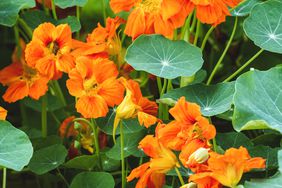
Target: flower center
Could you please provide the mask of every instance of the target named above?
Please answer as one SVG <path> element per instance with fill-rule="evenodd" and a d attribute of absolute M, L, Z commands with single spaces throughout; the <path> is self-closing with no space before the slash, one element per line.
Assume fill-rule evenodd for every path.
<path fill-rule="evenodd" d="M 150 13 L 156 13 L 160 11 L 161 10 L 161 6 L 162 0 L 143 0 L 140 4 L 140 6 L 145 12 Z"/>
<path fill-rule="evenodd" d="M 48 47 L 51 53 L 54 53 L 52 54 L 57 55 L 58 52 L 60 48 L 59 47 L 58 43 L 55 41 L 51 42 L 48 44 Z"/>
<path fill-rule="evenodd" d="M 86 79 L 83 83 L 84 89 L 88 92 L 89 92 L 94 89 L 98 86 L 98 84 L 95 78 L 96 77 L 92 77 L 88 79 Z"/>
<path fill-rule="evenodd" d="M 32 81 L 36 76 L 37 78 L 37 73 L 36 69 L 34 69 L 25 64 L 23 64 L 23 75 L 22 79 L 23 79 L 29 82 L 33 82 Z"/>

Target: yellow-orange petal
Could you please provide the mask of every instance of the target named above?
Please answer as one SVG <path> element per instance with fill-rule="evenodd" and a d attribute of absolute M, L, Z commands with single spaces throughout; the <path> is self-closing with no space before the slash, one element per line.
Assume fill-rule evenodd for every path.
<path fill-rule="evenodd" d="M 3 96 L 3 98 L 6 102 L 10 103 L 15 102 L 22 99 L 27 96 L 28 96 L 29 90 L 27 83 L 24 81 L 17 81 L 13 83 L 8 87 L 8 88 Z"/>
<path fill-rule="evenodd" d="M 146 113 L 142 112 L 138 112 L 138 120 L 140 124 L 140 125 L 144 125 L 147 129 L 148 128 L 156 123 L 158 119 L 156 117 Z"/>
<path fill-rule="evenodd" d="M 6 110 L 2 107 L 0 105 L 0 120 L 5 120 L 7 115 L 7 110 Z"/>
<path fill-rule="evenodd" d="M 131 13 L 128 18 L 126 26 L 124 33 L 133 38 L 134 39 L 136 38 L 140 35 L 144 33 L 145 33 L 146 29 L 145 20 L 145 15 L 144 11 L 140 8 L 135 8 Z"/>
<path fill-rule="evenodd" d="M 43 77 L 41 78 L 40 78 L 33 82 L 34 83 L 30 86 L 29 91 L 29 96 L 34 99 L 37 100 L 47 92 L 48 88 L 48 82 L 49 80 L 47 78 Z"/>

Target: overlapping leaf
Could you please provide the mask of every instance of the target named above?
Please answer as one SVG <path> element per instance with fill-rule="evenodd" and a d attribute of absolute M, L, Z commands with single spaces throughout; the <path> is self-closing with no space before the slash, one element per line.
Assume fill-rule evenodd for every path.
<path fill-rule="evenodd" d="M 63 9 L 70 7 L 77 6 L 83 7 L 87 2 L 87 0 L 54 0 L 55 5 Z"/>
<path fill-rule="evenodd" d="M 253 7 L 257 4 L 263 2 L 260 0 L 245 0 L 232 11 L 231 12 L 232 15 L 235 16 L 247 16 L 250 12 Z"/>
<path fill-rule="evenodd" d="M 90 188 L 114 188 L 115 184 L 114 180 L 111 174 L 104 172 L 83 172 L 75 176 L 70 186 L 70 188 L 83 188 L 81 187 Z"/>

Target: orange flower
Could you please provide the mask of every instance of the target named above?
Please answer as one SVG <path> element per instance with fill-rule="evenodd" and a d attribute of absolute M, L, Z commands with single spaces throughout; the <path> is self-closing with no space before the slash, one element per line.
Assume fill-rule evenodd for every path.
<path fill-rule="evenodd" d="M 173 108 L 171 108 L 169 112 L 176 119 L 164 127 L 163 126 L 157 130 L 158 137 L 163 144 L 170 148 L 174 150 L 178 150 L 178 151 L 182 149 L 184 145 L 195 139 L 201 140 L 205 143 L 209 140 L 215 137 L 216 133 L 214 126 L 210 124 L 208 120 L 201 115 L 200 108 L 197 104 L 193 103 L 186 102 L 185 97 L 181 97 Z"/>
<path fill-rule="evenodd" d="M 12 103 L 10 102 L 15 102 L 22 99 L 27 96 L 37 100 L 47 92 L 48 88 L 48 83 L 49 79 L 41 74 L 33 68 L 29 67 L 26 63 L 24 59 L 25 51 L 25 45 L 23 41 L 21 41 L 21 57 L 17 57 L 18 51 L 17 47 L 15 50 L 12 57 L 12 64 L 0 70 L 0 83 L 4 85 L 4 86 L 9 86 L 2 98 L 7 102 Z"/>
<path fill-rule="evenodd" d="M 60 126 L 59 131 L 60 137 L 64 138 L 65 137 L 73 137 L 77 136 L 78 132 L 79 131 L 75 130 L 73 121 L 75 118 L 75 116 L 71 116 L 67 118 L 62 122 L 62 124 Z"/>
<path fill-rule="evenodd" d="M 118 71 L 115 64 L 111 61 L 107 59 L 91 59 L 84 57 L 79 57 L 76 62 L 76 67 L 70 71 L 69 75 L 69 79 L 67 81 L 67 87 L 71 95 L 78 98 L 76 105 L 76 110 L 80 113 L 86 118 L 95 118 L 107 116 L 106 115 L 108 111 L 108 106 L 112 107 L 119 104 L 123 98 L 124 89 L 117 79 Z"/>
<path fill-rule="evenodd" d="M 38 26 L 34 31 L 32 41 L 27 45 L 26 54 L 26 60 L 28 65 L 35 68 L 42 74 L 47 76 L 51 79 L 57 79 L 62 75 L 62 71 L 68 73 L 75 65 L 74 59 L 70 52 L 72 48 L 72 37 L 71 28 L 66 24 L 62 24 L 55 26 L 50 23 L 43 23 Z"/>
<path fill-rule="evenodd" d="M 260 157 L 251 158 L 246 148 L 240 147 L 239 149 L 233 148 L 227 150 L 223 156 L 214 152 L 210 152 L 210 157 L 208 161 L 209 172 L 205 172 L 196 174 L 190 176 L 190 182 L 200 178 L 211 177 L 215 179 L 225 186 L 230 187 L 234 187 L 238 184 L 242 177 L 243 173 L 247 172 L 255 168 L 265 168 L 265 160 Z"/>
<path fill-rule="evenodd" d="M 126 89 L 126 95 L 121 103 L 117 108 L 116 111 L 116 115 L 114 123 L 113 135 L 115 135 L 116 129 L 121 119 L 126 119 L 133 118 L 137 116 L 140 124 L 145 126 L 147 128 L 156 123 L 159 120 L 154 116 L 157 116 L 157 113 L 158 107 L 156 103 L 147 99 L 147 98 L 143 97 L 138 83 L 132 80 L 126 80 L 123 78 L 121 78 L 121 81 L 124 85 Z"/>
<path fill-rule="evenodd" d="M 128 11 L 133 9 L 128 18 L 125 30 L 125 34 L 132 37 L 134 39 L 142 34 L 155 34 L 153 33 L 161 34 L 170 38 L 173 34 L 174 29 L 182 26 L 184 22 L 187 15 L 186 12 L 184 5 L 183 7 L 184 0 L 123 0 L 111 0 L 110 3 L 112 10 L 116 13 L 123 11 Z"/>
<path fill-rule="evenodd" d="M 0 120 L 5 120 L 7 115 L 7 110 L 6 110 L 2 107 L 0 105 Z"/>
<path fill-rule="evenodd" d="M 160 143 L 159 143 L 157 138 L 152 136 L 153 135 L 147 135 L 139 144 L 139 148 L 143 149 L 144 153 L 150 157 L 151 157 L 151 160 L 132 170 L 132 171 L 128 177 L 127 176 L 127 181 L 131 181 L 135 178 L 140 178 L 136 185 L 136 188 L 155 187 L 161 187 L 164 185 L 165 181 L 165 173 L 174 168 L 180 166 L 178 162 L 176 157 L 172 151 L 167 148 L 166 148 Z"/>
<path fill-rule="evenodd" d="M 52 7 L 51 0 L 43 0 L 45 1 L 41 0 L 36 0 L 38 3 L 43 4 L 44 1 L 44 6 L 45 6 L 50 9 L 52 9 Z"/>
<path fill-rule="evenodd" d="M 185 0 L 185 10 L 186 8 L 188 14 L 190 14 L 191 13 L 193 9 L 195 9 L 197 18 L 203 23 L 211 24 L 215 26 L 225 21 L 226 16 L 227 16 L 231 15 L 228 8 L 232 8 L 238 5 L 241 1 L 242 0 Z"/>

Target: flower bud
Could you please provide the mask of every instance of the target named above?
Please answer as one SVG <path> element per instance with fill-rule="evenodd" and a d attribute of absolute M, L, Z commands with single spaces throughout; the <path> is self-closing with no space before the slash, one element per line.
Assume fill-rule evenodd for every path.
<path fill-rule="evenodd" d="M 190 164 L 195 163 L 195 162 L 200 164 L 205 162 L 207 161 L 209 157 L 209 152 L 208 154 L 209 149 L 205 148 L 202 148 L 202 147 L 198 149 L 193 153 L 191 154 L 187 162 L 187 164 Z"/>
<path fill-rule="evenodd" d="M 197 184 L 193 182 L 191 182 L 189 183 L 184 185 L 179 188 L 197 188 Z"/>

